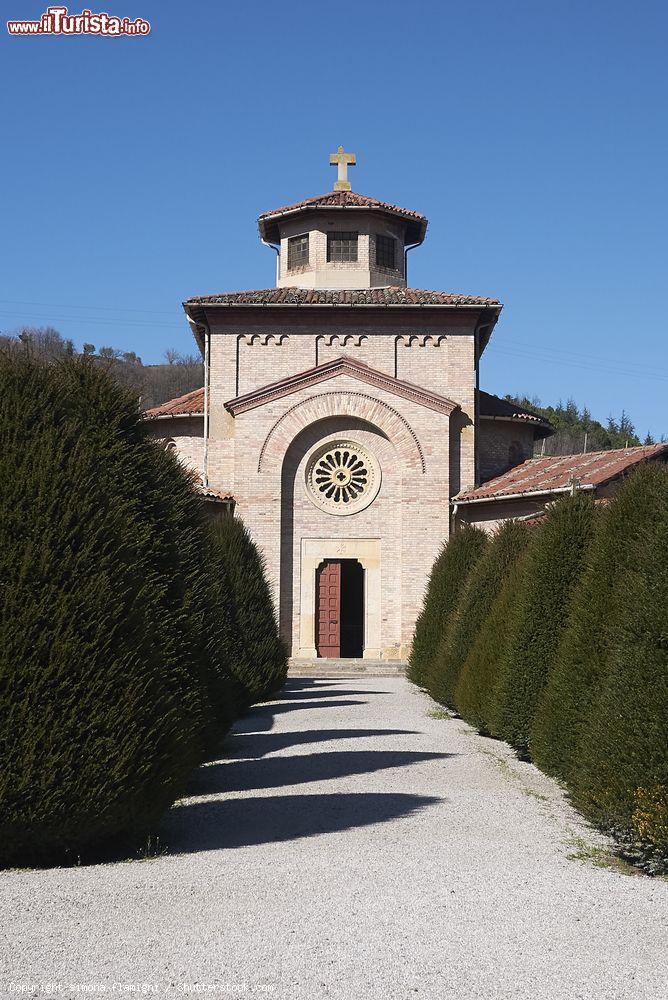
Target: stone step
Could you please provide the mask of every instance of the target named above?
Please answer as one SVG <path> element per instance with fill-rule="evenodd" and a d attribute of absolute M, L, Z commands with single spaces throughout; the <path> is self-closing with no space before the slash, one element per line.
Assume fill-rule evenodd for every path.
<path fill-rule="evenodd" d="M 290 659 L 289 664 L 288 676 L 346 677 L 365 676 L 404 676 L 406 671 L 407 663 L 401 660 L 377 660 L 357 658 L 335 659 L 317 658 L 319 659 Z"/>

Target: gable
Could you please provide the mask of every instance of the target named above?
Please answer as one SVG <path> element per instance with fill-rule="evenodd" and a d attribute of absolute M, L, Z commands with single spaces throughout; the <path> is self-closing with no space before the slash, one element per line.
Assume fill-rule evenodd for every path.
<path fill-rule="evenodd" d="M 437 412 L 449 414 L 459 406 L 447 398 L 381 372 L 362 362 L 347 356 L 342 356 L 329 362 L 266 385 L 244 395 L 239 396 L 225 403 L 226 409 L 235 416 L 239 414 L 292 394 L 302 389 L 323 383 L 342 375 L 348 375 L 364 384 L 380 388 L 397 396 L 417 403 Z"/>

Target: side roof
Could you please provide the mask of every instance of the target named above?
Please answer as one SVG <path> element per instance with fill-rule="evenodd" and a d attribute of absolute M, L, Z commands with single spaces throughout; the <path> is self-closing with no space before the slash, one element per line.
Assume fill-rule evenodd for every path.
<path fill-rule="evenodd" d="M 163 417 L 204 416 L 204 387 L 167 401 L 155 407 L 146 410 L 144 416 L 149 419 L 155 419 Z"/>
<path fill-rule="evenodd" d="M 533 426 L 535 430 L 535 437 L 539 438 L 548 436 L 555 432 L 553 426 L 541 416 L 532 411 L 518 406 L 507 400 L 479 389 L 478 399 L 479 403 L 479 416 L 485 419 L 508 421 L 520 421 Z"/>
<path fill-rule="evenodd" d="M 552 427 L 540 417 L 530 412 L 514 406 L 501 398 L 480 390 L 479 394 L 480 416 L 484 418 L 499 418 L 525 421 L 536 425 L 537 434 L 540 428 L 550 429 L 546 433 L 552 433 Z M 167 401 L 146 411 L 145 416 L 149 419 L 172 417 L 202 416 L 204 411 L 204 389 L 201 388 Z"/>
<path fill-rule="evenodd" d="M 505 473 L 490 480 L 476 488 L 463 491 L 452 499 L 458 504 L 474 503 L 489 500 L 499 500 L 531 495 L 567 492 L 571 487 L 572 478 L 578 479 L 578 489 L 593 489 L 611 481 L 639 463 L 650 460 L 668 458 L 668 443 L 562 456 L 551 456 L 529 459 Z"/>

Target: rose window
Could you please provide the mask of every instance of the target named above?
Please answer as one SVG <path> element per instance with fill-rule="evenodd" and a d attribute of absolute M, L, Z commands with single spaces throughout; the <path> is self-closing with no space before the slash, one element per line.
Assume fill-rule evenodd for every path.
<path fill-rule="evenodd" d="M 374 457 L 358 444 L 350 441 L 334 441 L 318 449 L 307 464 L 306 481 L 309 498 L 316 506 L 333 514 L 355 513 L 369 505 L 378 493 L 381 477 L 380 468 Z"/>

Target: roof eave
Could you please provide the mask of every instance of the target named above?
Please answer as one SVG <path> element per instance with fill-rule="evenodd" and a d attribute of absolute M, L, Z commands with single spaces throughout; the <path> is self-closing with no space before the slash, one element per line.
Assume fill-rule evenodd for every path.
<path fill-rule="evenodd" d="M 416 218 L 394 210 L 378 205 L 363 206 L 359 205 L 304 205 L 284 211 L 275 212 L 270 215 L 258 217 L 258 228 L 261 238 L 270 243 L 277 243 L 280 238 L 278 223 L 281 219 L 285 219 L 307 213 L 315 213 L 335 211 L 378 212 L 401 220 L 407 226 L 406 237 L 411 236 L 405 242 L 418 246 L 424 241 L 428 226 L 428 220 L 424 218 Z"/>
<path fill-rule="evenodd" d="M 144 414 L 144 419 L 153 421 L 162 420 L 169 420 L 185 418 L 203 417 L 204 415 L 203 411 L 194 411 L 179 413 L 157 414 L 158 415 L 150 414 L 147 410 Z"/>
<path fill-rule="evenodd" d="M 557 487 L 532 491 L 488 495 L 483 497 L 463 498 L 456 496 L 452 497 L 452 502 L 458 506 L 489 502 L 503 501 L 551 495 L 571 492 L 572 486 L 568 485 L 561 487 Z M 600 483 L 594 484 L 584 484 L 577 487 L 578 492 L 585 491 L 591 491 L 607 482 L 607 480 Z"/>
<path fill-rule="evenodd" d="M 288 308 L 325 309 L 351 308 L 374 309 L 449 309 L 492 310 L 500 313 L 503 305 L 488 303 L 422 303 L 416 302 L 394 303 L 347 303 L 279 302 L 221 302 L 191 303 L 187 301 L 182 304 L 187 313 L 189 309 L 226 308 L 277 308 L 284 309 Z"/>
<path fill-rule="evenodd" d="M 524 426 L 530 427 L 537 432 L 543 432 L 536 435 L 540 437 L 548 437 L 556 432 L 554 427 L 547 422 L 539 419 L 530 419 L 524 418 L 520 415 L 516 416 L 496 415 L 480 413 L 480 420 L 504 421 L 518 423 Z"/>

